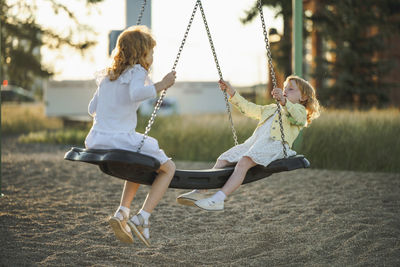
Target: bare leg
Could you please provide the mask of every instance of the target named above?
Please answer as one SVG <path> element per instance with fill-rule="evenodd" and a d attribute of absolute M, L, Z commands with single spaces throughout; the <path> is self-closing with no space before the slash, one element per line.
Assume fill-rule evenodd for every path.
<path fill-rule="evenodd" d="M 135 183 L 127 181 L 125 181 L 124 187 L 121 199 L 120 205 L 125 207 L 130 208 L 131 203 L 140 185 L 140 184 Z"/>
<path fill-rule="evenodd" d="M 213 168 L 214 169 L 224 168 L 225 167 L 231 165 L 231 163 L 225 160 L 217 160 Z"/>
<path fill-rule="evenodd" d="M 142 209 L 149 213 L 153 213 L 152 212 L 166 191 L 173 177 L 176 168 L 174 163 L 170 160 L 169 160 L 160 167 L 160 171 L 154 181 L 151 188 L 149 193 L 144 201 Z"/>
<path fill-rule="evenodd" d="M 195 189 L 195 190 L 182 194 L 177 197 L 177 202 L 182 205 L 193 206 L 195 201 L 202 199 L 206 196 L 204 195 L 200 195 L 208 192 L 208 190 L 206 189 Z M 234 164 L 226 160 L 217 160 L 213 168 L 214 169 L 220 169 L 231 165 Z"/>
<path fill-rule="evenodd" d="M 225 160 L 217 160 L 214 166 L 213 165 L 213 169 L 218 169 L 223 168 L 230 165 L 231 163 Z M 207 189 L 197 189 L 197 192 L 201 193 L 205 193 L 209 190 Z"/>
<path fill-rule="evenodd" d="M 127 225 L 127 221 L 126 220 L 129 215 L 129 211 L 123 210 L 122 213 L 120 209 L 109 219 L 109 223 L 113 230 L 117 238 L 124 243 L 133 243 L 133 238 L 130 229 Z M 123 192 L 121 197 L 120 206 L 125 207 L 129 209 L 132 201 L 140 185 L 136 183 L 125 181 L 124 186 Z"/>
<path fill-rule="evenodd" d="M 239 161 L 236 165 L 234 171 L 228 180 L 222 188 L 223 193 L 227 196 L 236 190 L 242 183 L 248 170 L 252 167 L 256 165 L 257 165 L 250 157 L 244 156 Z"/>
<path fill-rule="evenodd" d="M 232 163 L 229 162 L 225 160 L 217 160 L 214 166 L 213 165 L 213 169 L 220 169 L 228 166 L 232 164 Z M 205 189 L 197 189 L 197 192 L 201 193 L 205 193 L 209 190 Z"/>

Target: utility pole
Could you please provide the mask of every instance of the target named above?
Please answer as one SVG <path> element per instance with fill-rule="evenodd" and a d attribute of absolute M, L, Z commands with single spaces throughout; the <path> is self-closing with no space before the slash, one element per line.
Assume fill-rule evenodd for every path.
<path fill-rule="evenodd" d="M 146 26 L 151 29 L 151 8 L 152 2 L 151 0 L 126 0 L 125 21 L 125 29 L 131 26 L 136 25 L 143 3 L 146 1 L 146 3 L 142 19 L 140 24 Z M 114 30 L 110 31 L 109 36 L 109 40 L 108 55 L 111 56 L 112 52 L 116 45 L 117 40 L 119 35 L 122 33 L 123 29 L 118 30 Z"/>
<path fill-rule="evenodd" d="M 142 5 L 144 0 L 126 0 L 126 28 L 130 27 L 131 26 L 136 25 L 138 17 L 140 13 Z M 151 28 L 151 18 L 152 2 L 151 0 L 147 0 L 142 19 L 141 24 L 141 25 L 145 25 L 149 28 Z"/>
<path fill-rule="evenodd" d="M 292 65 L 292 69 L 295 75 L 302 77 L 303 75 L 303 15 L 303 0 L 292 0 L 292 15 L 293 13 L 292 22 L 292 60 L 293 58 Z M 303 131 L 300 132 L 293 145 L 293 147 L 296 151 L 301 150 L 302 145 L 303 141 Z"/>
<path fill-rule="evenodd" d="M 293 17 L 292 21 L 293 25 L 292 27 L 293 31 L 293 36 L 292 41 L 293 39 L 292 53 L 293 63 L 292 67 L 294 74 L 301 77 L 303 76 L 303 72 L 302 68 L 303 64 L 303 4 L 303 0 L 292 0 L 292 9 Z"/>

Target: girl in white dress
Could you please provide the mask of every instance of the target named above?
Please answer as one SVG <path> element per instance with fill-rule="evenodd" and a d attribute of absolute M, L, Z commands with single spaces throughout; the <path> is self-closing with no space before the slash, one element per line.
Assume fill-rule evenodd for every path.
<path fill-rule="evenodd" d="M 135 131 L 137 122 L 137 110 L 141 102 L 147 99 L 156 97 L 158 92 L 168 88 L 174 84 L 176 76 L 175 72 L 168 73 L 160 82 L 153 84 L 148 77 L 148 71 L 153 61 L 153 49 L 156 43 L 146 26 L 134 26 L 123 31 L 118 38 L 116 48 L 113 53 L 113 62 L 111 66 L 97 75 L 98 88 L 89 104 L 88 110 L 93 119 L 93 125 L 85 141 L 85 146 L 90 149 L 122 149 L 136 152 L 143 136 Z M 142 242 L 149 246 L 149 218 L 153 210 L 163 196 L 171 181 L 175 170 L 175 165 L 159 147 L 156 139 L 149 137 L 144 142 L 141 153 L 149 155 L 157 159 L 161 164 L 158 174 L 153 183 L 147 197 L 138 213 L 129 219 L 131 203 L 139 187 L 136 183 L 126 181 L 123 190 L 120 205 L 114 215 L 110 217 L 109 222 L 117 238 L 124 243 L 133 243 L 132 230 Z"/>
<path fill-rule="evenodd" d="M 259 120 L 259 124 L 251 137 L 247 139 L 244 143 L 233 147 L 224 153 L 218 158 L 214 168 L 222 168 L 227 166 L 236 164 L 234 171 L 222 189 L 209 198 L 204 198 L 203 191 L 195 190 L 191 192 L 180 195 L 177 199 L 178 203 L 185 205 L 194 205 L 203 209 L 212 211 L 223 210 L 225 198 L 239 187 L 242 183 L 248 170 L 256 165 L 260 165 L 267 166 L 273 161 L 284 157 L 277 108 L 276 104 L 263 106 L 257 105 L 247 101 L 241 96 L 226 82 L 220 80 L 220 86 L 221 90 L 226 90 L 230 97 L 229 101 L 235 106 L 245 115 Z M 319 116 L 319 103 L 316 97 L 314 88 L 306 81 L 296 76 L 289 76 L 284 83 L 284 92 L 279 88 L 275 88 L 271 93 L 276 100 L 277 99 L 282 107 L 282 122 L 284 130 L 285 140 L 285 144 L 288 156 L 292 156 L 297 153 L 290 149 L 294 141 L 302 128 L 310 124 L 312 120 Z"/>

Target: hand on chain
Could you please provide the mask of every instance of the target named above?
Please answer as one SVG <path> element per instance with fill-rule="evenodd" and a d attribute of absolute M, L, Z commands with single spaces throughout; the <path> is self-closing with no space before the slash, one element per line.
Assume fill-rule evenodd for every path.
<path fill-rule="evenodd" d="M 176 72 L 174 71 L 172 71 L 166 75 L 162 80 L 163 83 L 165 88 L 163 89 L 167 89 L 172 86 L 175 82 L 176 76 Z"/>
<path fill-rule="evenodd" d="M 231 97 L 235 94 L 235 91 L 228 82 L 223 81 L 225 80 L 220 80 L 219 83 L 220 88 L 222 91 L 226 91 Z"/>
<path fill-rule="evenodd" d="M 282 89 L 278 88 L 274 88 L 271 92 L 271 94 L 273 97 L 275 99 L 280 102 L 280 103 L 283 107 L 286 103 L 286 97 L 284 97 Z"/>

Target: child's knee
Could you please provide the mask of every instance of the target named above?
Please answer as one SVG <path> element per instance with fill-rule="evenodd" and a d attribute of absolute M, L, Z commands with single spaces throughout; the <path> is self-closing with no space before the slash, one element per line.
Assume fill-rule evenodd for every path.
<path fill-rule="evenodd" d="M 236 166 L 237 168 L 248 169 L 256 165 L 256 163 L 250 158 L 246 156 L 242 157 L 239 161 Z"/>
<path fill-rule="evenodd" d="M 214 166 L 213 168 L 221 168 L 225 167 L 229 165 L 229 162 L 225 160 L 217 160 L 217 161 Z"/>
<path fill-rule="evenodd" d="M 175 173 L 176 168 L 175 163 L 171 160 L 169 160 L 160 166 L 160 170 L 166 173 L 171 174 Z"/>

